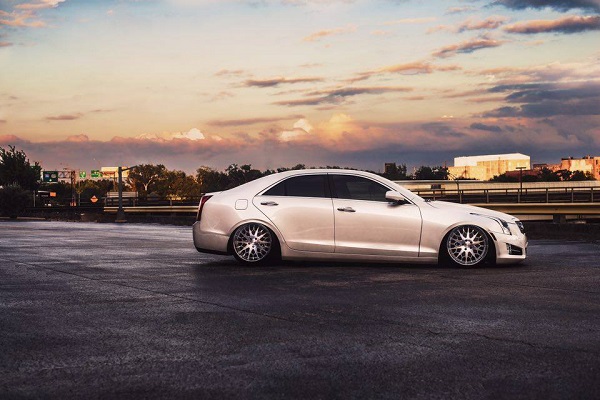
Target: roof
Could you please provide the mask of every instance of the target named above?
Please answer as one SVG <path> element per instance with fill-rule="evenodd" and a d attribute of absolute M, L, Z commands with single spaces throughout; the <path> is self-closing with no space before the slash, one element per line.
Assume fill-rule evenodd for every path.
<path fill-rule="evenodd" d="M 454 166 L 465 166 L 476 165 L 477 162 L 489 161 L 506 160 L 530 160 L 530 156 L 519 153 L 510 153 L 508 154 L 482 155 L 474 156 L 466 156 L 458 157 L 454 158 Z"/>

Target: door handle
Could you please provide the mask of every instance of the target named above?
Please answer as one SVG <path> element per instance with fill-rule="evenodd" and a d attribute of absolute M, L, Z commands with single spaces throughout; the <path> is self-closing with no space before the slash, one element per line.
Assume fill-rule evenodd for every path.
<path fill-rule="evenodd" d="M 346 212 L 356 212 L 356 210 L 355 210 L 351 207 L 345 207 L 343 208 L 341 207 L 336 209 L 339 211 Z"/>
<path fill-rule="evenodd" d="M 262 205 L 269 206 L 276 206 L 279 204 L 273 201 L 265 201 L 267 202 L 263 202 L 259 203 Z"/>

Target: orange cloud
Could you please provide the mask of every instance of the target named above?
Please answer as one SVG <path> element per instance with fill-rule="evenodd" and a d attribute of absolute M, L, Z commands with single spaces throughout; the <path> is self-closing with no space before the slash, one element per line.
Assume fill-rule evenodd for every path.
<path fill-rule="evenodd" d="M 567 34 L 595 30 L 600 30 L 600 15 L 596 15 L 594 16 L 568 16 L 554 20 L 535 20 L 522 22 L 511 25 L 504 28 L 505 31 L 510 33 L 527 34 L 547 33 L 550 32 L 563 33 Z"/>
<path fill-rule="evenodd" d="M 311 34 L 303 38 L 303 41 L 310 42 L 318 41 L 325 37 L 347 33 L 356 31 L 356 27 L 352 25 L 348 25 L 347 27 L 342 27 L 338 28 L 321 30 Z"/>

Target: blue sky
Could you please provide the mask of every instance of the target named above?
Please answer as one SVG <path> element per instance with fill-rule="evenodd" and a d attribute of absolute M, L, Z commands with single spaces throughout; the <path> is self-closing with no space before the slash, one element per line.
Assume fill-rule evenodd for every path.
<path fill-rule="evenodd" d="M 454 156 L 508 152 L 530 153 L 534 162 L 553 162 L 561 156 L 600 154 L 600 0 L 475 0 L 471 1 L 363 0 L 166 1 L 0 0 L 0 145 L 15 144 L 49 169 L 64 166 L 84 169 L 151 162 L 191 171 L 203 164 L 222 169 L 230 163 L 249 163 L 261 168 L 304 163 L 310 165 L 340 165 L 378 169 L 388 160 L 411 165 L 451 163 Z"/>

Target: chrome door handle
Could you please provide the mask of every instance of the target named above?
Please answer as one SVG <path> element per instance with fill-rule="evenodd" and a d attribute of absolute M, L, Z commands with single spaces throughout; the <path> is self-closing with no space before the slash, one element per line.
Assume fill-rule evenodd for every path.
<path fill-rule="evenodd" d="M 265 201 L 267 202 L 263 202 L 259 203 L 262 205 L 269 206 L 276 206 L 279 204 L 273 201 Z"/>
<path fill-rule="evenodd" d="M 351 207 L 345 207 L 343 208 L 341 207 L 336 209 L 339 211 L 346 212 L 356 212 L 356 210 L 355 210 Z"/>

